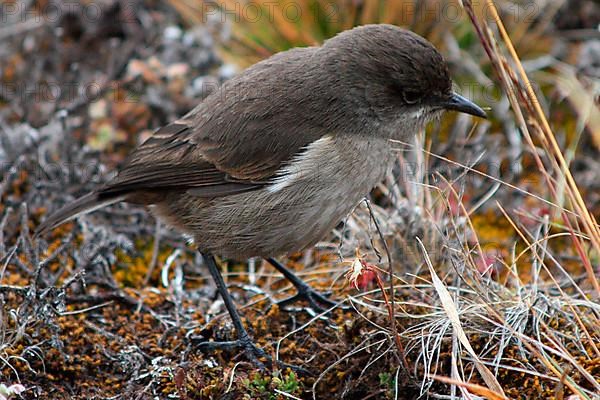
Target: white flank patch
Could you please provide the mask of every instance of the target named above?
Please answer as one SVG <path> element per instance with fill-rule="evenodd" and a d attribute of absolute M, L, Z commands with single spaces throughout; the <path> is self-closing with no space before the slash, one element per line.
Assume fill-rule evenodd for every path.
<path fill-rule="evenodd" d="M 299 153 L 293 157 L 291 163 L 277 171 L 276 176 L 266 190 L 271 193 L 275 193 L 280 191 L 289 186 L 303 177 L 312 172 L 316 173 L 319 164 L 323 162 L 324 157 L 330 157 L 333 149 L 333 136 L 326 135 L 308 145 Z"/>

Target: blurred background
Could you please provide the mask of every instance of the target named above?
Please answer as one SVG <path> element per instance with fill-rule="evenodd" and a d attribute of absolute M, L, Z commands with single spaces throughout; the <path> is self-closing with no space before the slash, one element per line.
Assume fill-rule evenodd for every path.
<path fill-rule="evenodd" d="M 0 371 L 0 383 L 25 385 L 24 398 L 323 398 L 413 398 L 472 394 L 495 398 L 463 383 L 481 384 L 498 394 L 494 379 L 508 398 L 591 398 L 600 391 L 598 281 L 600 257 L 594 237 L 600 212 L 600 4 L 594 0 L 481 1 L 313 0 L 0 1 Z M 289 291 L 284 281 L 257 260 L 244 265 L 224 264 L 239 304 L 265 346 L 306 324 L 279 348 L 286 362 L 310 362 L 316 377 L 299 377 L 289 371 L 259 372 L 227 353 L 208 356 L 195 352 L 187 339 L 191 332 L 216 340 L 232 335 L 221 306 L 194 251 L 178 233 L 160 225 L 141 207 L 118 204 L 56 229 L 49 237 L 33 241 L 30 233 L 45 215 L 109 178 L 130 150 L 156 130 L 186 113 L 240 70 L 277 52 L 298 46 L 314 46 L 344 30 L 368 23 L 390 23 L 413 30 L 434 43 L 449 63 L 457 91 L 487 109 L 488 122 L 449 112 L 410 143 L 398 143 L 398 167 L 370 196 L 371 210 L 364 204 L 315 249 L 286 260 L 314 284 L 351 304 L 356 312 L 336 311 L 330 321 L 302 313 L 290 316 L 268 307 L 271 299 Z M 344 276 L 357 259 L 373 265 L 377 273 L 361 273 L 357 291 Z M 454 301 L 472 348 L 462 342 L 442 292 Z M 560 154 L 556 154 L 547 136 L 535 133 L 545 124 L 534 111 L 537 104 L 545 115 Z M 383 291 L 393 280 L 396 286 L 393 319 Z M 518 68 L 526 72 L 536 98 L 532 101 Z M 430 265 L 447 286 L 448 293 L 436 286 Z M 503 41 L 496 12 L 512 42 Z M 389 280 L 386 247 L 396 276 Z M 433 375 L 452 377 L 452 383 L 433 379 Z M 561 160 L 575 179 L 571 184 Z M 520 62 L 509 56 L 513 45 Z M 484 42 L 488 33 L 499 40 Z M 493 380 L 480 371 L 488 367 Z"/>

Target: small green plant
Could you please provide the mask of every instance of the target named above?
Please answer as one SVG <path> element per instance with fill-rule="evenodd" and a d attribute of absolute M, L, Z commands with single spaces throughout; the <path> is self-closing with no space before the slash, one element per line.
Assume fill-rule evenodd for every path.
<path fill-rule="evenodd" d="M 382 386 L 382 388 L 386 390 L 386 393 L 388 397 L 393 397 L 393 395 L 395 384 L 395 378 L 394 374 L 387 372 L 381 372 L 379 374 L 380 386 Z"/>
<path fill-rule="evenodd" d="M 243 385 L 249 394 L 261 398 L 269 394 L 270 377 L 265 377 L 259 374 L 252 375 L 252 380 L 246 378 L 242 381 Z"/>
<path fill-rule="evenodd" d="M 271 376 L 265 376 L 258 374 L 254 374 L 251 378 L 242 379 L 242 384 L 247 393 L 251 398 L 255 398 L 271 400 L 276 400 L 281 397 L 278 392 L 286 393 L 291 395 L 300 393 L 300 384 L 294 372 L 284 375 L 280 372 L 276 372 Z"/>
<path fill-rule="evenodd" d="M 288 375 L 281 378 L 277 376 L 273 376 L 273 382 L 277 387 L 277 389 L 288 394 L 292 394 L 298 391 L 300 387 L 299 383 L 296 376 L 292 370 Z"/>

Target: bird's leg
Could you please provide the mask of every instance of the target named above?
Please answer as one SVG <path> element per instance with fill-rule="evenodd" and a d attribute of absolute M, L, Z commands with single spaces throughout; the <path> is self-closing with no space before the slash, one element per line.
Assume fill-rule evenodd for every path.
<path fill-rule="evenodd" d="M 249 360 L 263 370 L 265 364 L 258 358 L 263 358 L 270 361 L 270 357 L 261 349 L 254 344 L 247 331 L 243 325 L 234 302 L 229 293 L 220 271 L 213 256 L 201 253 L 204 261 L 207 265 L 213 279 L 229 313 L 237 333 L 238 339 L 234 341 L 216 342 L 200 342 L 199 347 L 203 349 L 228 348 L 242 348 Z"/>
<path fill-rule="evenodd" d="M 308 301 L 312 308 L 317 311 L 321 311 L 335 306 L 339 304 L 327 297 L 330 293 L 325 293 L 325 294 L 318 292 L 282 264 L 273 258 L 267 258 L 266 260 L 275 268 L 286 277 L 285 278 L 293 284 L 297 291 L 296 294 L 288 298 L 282 300 L 276 303 L 279 307 L 284 308 L 289 305 L 298 301 L 304 300 Z"/>
<path fill-rule="evenodd" d="M 252 339 L 243 325 L 234 302 L 229 293 L 220 271 L 212 255 L 200 253 L 206 263 L 213 279 L 229 313 L 238 336 L 237 340 L 231 341 L 216 342 L 214 341 L 210 342 L 204 341 L 198 343 L 198 347 L 203 350 L 210 350 L 220 348 L 230 349 L 233 348 L 241 348 L 244 352 L 247 358 L 261 369 L 264 369 L 265 365 L 260 359 L 264 359 L 270 364 L 272 364 L 272 358 L 266 354 L 264 350 L 255 345 Z M 278 362 L 279 366 L 288 367 L 301 373 L 309 373 L 302 368 Z"/>

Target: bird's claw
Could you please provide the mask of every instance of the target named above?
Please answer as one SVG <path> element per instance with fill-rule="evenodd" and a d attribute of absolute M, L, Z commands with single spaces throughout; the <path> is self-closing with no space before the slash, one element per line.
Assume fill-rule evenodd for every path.
<path fill-rule="evenodd" d="M 307 301 L 312 309 L 320 313 L 335 307 L 341 307 L 340 303 L 337 302 L 328 298 L 331 294 L 331 291 L 323 293 L 317 291 L 308 285 L 303 285 L 301 286 L 296 286 L 297 292 L 296 294 L 281 300 L 275 303 L 282 309 L 283 309 L 292 304 L 301 301 Z"/>
<path fill-rule="evenodd" d="M 241 349 L 248 360 L 249 361 L 263 371 L 266 369 L 266 365 L 273 367 L 273 359 L 262 349 L 256 345 L 248 335 L 244 335 L 236 340 L 230 341 L 207 341 L 203 338 L 192 338 L 193 343 L 195 344 L 200 351 L 213 351 L 219 349 L 230 350 L 237 349 Z M 289 364 L 276 360 L 275 363 L 279 368 L 288 368 L 295 372 L 307 375 L 312 375 L 309 371 L 301 367 Z"/>

